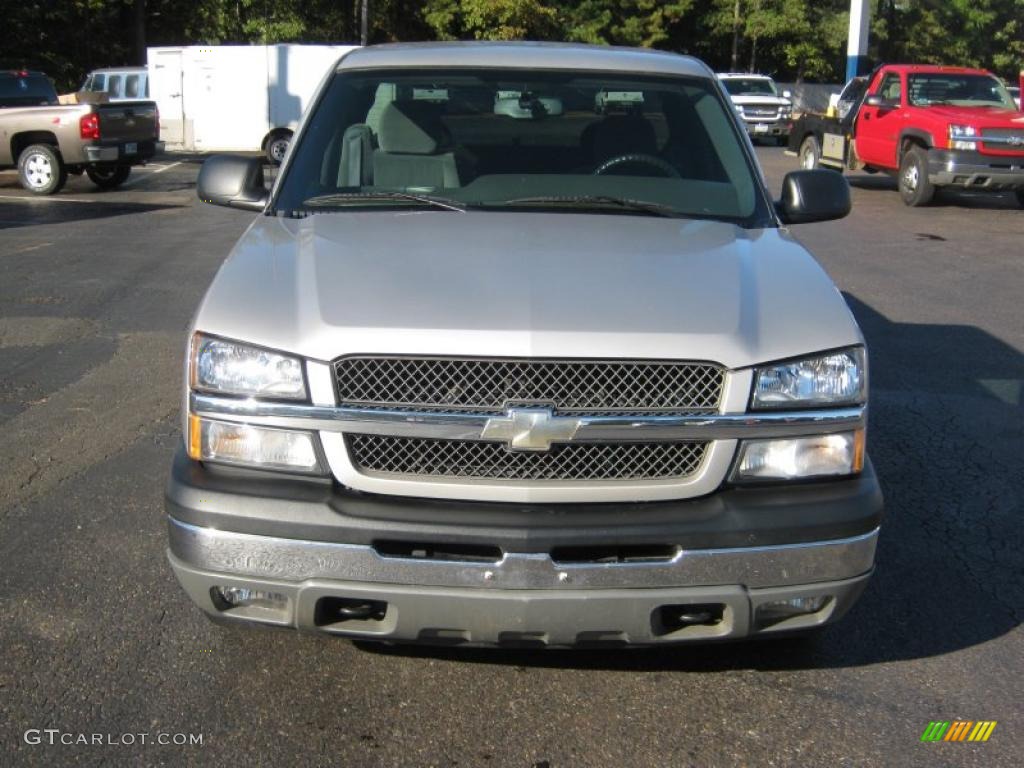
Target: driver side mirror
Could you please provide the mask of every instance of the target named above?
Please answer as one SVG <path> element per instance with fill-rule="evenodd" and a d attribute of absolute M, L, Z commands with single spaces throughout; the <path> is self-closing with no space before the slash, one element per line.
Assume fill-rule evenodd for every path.
<path fill-rule="evenodd" d="M 865 105 L 882 109 L 895 109 L 900 107 L 900 103 L 899 99 L 888 99 L 876 94 L 867 97 L 865 101 Z"/>
<path fill-rule="evenodd" d="M 783 90 L 781 94 L 783 98 L 790 99 L 792 98 L 792 92 L 789 90 Z"/>
<path fill-rule="evenodd" d="M 217 205 L 261 212 L 266 206 L 269 196 L 264 180 L 262 158 L 230 155 L 215 155 L 208 158 L 201 167 L 197 182 L 197 196 L 204 202 Z"/>
<path fill-rule="evenodd" d="M 847 181 L 840 173 L 831 170 L 818 169 L 793 171 L 787 174 L 783 181 L 781 200 L 776 202 L 775 207 L 784 224 L 798 224 L 832 220 L 845 217 L 851 210 L 850 190 Z"/>

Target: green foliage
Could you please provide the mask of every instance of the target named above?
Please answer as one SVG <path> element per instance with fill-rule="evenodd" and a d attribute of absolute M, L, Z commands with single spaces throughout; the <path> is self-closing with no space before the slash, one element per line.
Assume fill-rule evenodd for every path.
<path fill-rule="evenodd" d="M 370 42 L 442 39 L 535 39 L 650 47 L 697 55 L 719 70 L 730 68 L 734 44 L 739 66 L 773 74 L 780 79 L 841 80 L 845 69 L 849 0 L 738 0 L 722 0 L 371 0 Z M 96 67 L 144 62 L 136 41 L 149 45 L 302 42 L 358 42 L 360 0 L 12 0 L 4 4 L 5 37 L 0 67 L 26 66 L 47 71 L 64 91 L 78 86 L 87 71 Z M 987 67 L 1013 81 L 1024 64 L 1024 0 L 872 0 L 871 58 L 877 61 L 936 62 Z"/>
<path fill-rule="evenodd" d="M 558 12 L 555 8 L 541 0 L 428 0 L 424 4 L 423 14 L 426 21 L 436 32 L 439 39 L 515 40 L 557 38 L 560 32 Z"/>

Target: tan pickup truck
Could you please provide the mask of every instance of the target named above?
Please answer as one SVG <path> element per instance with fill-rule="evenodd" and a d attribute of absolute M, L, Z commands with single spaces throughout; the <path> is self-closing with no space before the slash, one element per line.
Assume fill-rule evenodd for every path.
<path fill-rule="evenodd" d="M 60 105 L 52 81 L 39 71 L 0 71 L 0 169 L 16 167 L 23 187 L 32 193 L 42 195 L 54 194 L 64 186 L 68 175 L 86 173 L 92 182 L 102 189 L 116 188 L 130 176 L 131 166 L 143 163 L 162 148 L 159 138 L 159 117 L 156 104 L 151 101 Z"/>

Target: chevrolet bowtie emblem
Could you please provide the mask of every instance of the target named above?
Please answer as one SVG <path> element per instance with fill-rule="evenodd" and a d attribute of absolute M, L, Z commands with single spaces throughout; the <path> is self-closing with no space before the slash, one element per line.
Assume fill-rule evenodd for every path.
<path fill-rule="evenodd" d="M 507 440 L 510 450 L 533 451 L 549 451 L 553 442 L 572 440 L 580 426 L 580 418 L 554 416 L 551 409 L 541 408 L 511 408 L 502 416 L 489 418 L 481 434 L 482 439 Z"/>

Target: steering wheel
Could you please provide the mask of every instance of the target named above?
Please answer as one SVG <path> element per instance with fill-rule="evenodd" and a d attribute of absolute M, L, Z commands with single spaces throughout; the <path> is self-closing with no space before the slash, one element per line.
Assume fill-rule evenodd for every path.
<path fill-rule="evenodd" d="M 681 178 L 678 170 L 665 160 L 653 155 L 641 153 L 631 153 L 618 156 L 605 161 L 594 171 L 592 175 L 602 175 L 611 169 L 620 165 L 634 163 L 651 166 L 663 172 L 669 178 Z"/>

